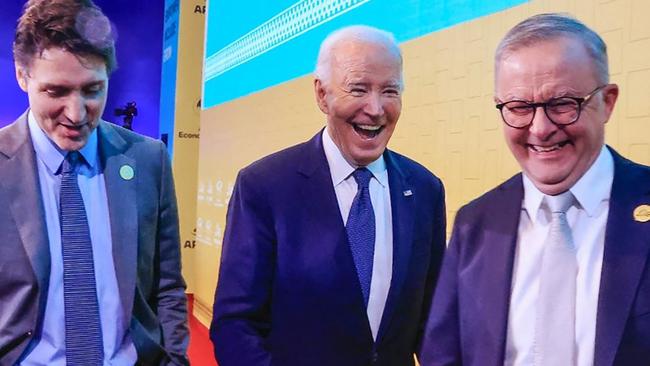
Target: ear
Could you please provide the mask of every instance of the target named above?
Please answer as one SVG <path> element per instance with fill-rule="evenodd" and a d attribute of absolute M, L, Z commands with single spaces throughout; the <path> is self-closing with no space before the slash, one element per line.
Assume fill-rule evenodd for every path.
<path fill-rule="evenodd" d="M 319 108 L 323 113 L 328 114 L 327 99 L 326 101 L 327 92 L 325 89 L 325 87 L 320 79 L 316 78 L 315 80 L 314 78 L 314 88 L 316 100 L 317 103 Z"/>
<path fill-rule="evenodd" d="M 612 113 L 618 97 L 619 93 L 619 89 L 617 84 L 609 84 L 603 92 L 603 97 L 604 105 L 606 116 L 605 123 L 608 121 Z"/>
<path fill-rule="evenodd" d="M 27 70 L 22 66 L 15 62 L 14 64 L 15 66 L 15 71 L 16 79 L 21 89 L 25 92 L 27 92 Z"/>

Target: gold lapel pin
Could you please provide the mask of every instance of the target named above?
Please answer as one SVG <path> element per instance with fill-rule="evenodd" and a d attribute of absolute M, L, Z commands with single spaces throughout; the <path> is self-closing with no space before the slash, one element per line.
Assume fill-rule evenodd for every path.
<path fill-rule="evenodd" d="M 122 179 L 126 180 L 130 180 L 134 178 L 134 170 L 132 166 L 124 164 L 126 165 L 121 166 L 119 173 Z"/>
<path fill-rule="evenodd" d="M 635 209 L 633 213 L 633 218 L 634 216 L 635 221 L 644 223 L 650 221 L 650 205 L 640 205 L 635 208 Z"/>

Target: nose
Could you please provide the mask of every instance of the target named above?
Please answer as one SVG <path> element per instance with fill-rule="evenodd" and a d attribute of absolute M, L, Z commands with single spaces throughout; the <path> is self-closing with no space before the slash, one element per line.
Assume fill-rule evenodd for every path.
<path fill-rule="evenodd" d="M 544 110 L 540 105 L 536 110 L 533 120 L 529 128 L 530 134 L 535 136 L 541 140 L 545 140 L 558 130 L 558 127 L 549 119 Z"/>
<path fill-rule="evenodd" d="M 377 117 L 381 117 L 384 113 L 384 107 L 381 93 L 373 92 L 368 94 L 368 95 L 364 109 L 364 112 L 370 116 Z"/>
<path fill-rule="evenodd" d="M 68 120 L 74 124 L 80 124 L 84 122 L 86 118 L 87 113 L 85 99 L 83 96 L 76 94 L 69 95 L 69 99 L 66 105 L 66 112 L 65 114 Z"/>

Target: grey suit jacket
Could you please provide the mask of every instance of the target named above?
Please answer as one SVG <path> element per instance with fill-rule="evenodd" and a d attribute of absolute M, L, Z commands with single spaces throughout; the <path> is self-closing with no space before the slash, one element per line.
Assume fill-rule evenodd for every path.
<path fill-rule="evenodd" d="M 99 154 L 104 174 L 109 207 L 115 271 L 118 279 L 119 295 L 124 305 L 124 317 L 138 354 L 138 365 L 187 364 L 186 350 L 188 342 L 185 284 L 181 275 L 177 207 L 169 158 L 162 143 L 102 121 L 98 125 Z M 12 365 L 18 360 L 32 339 L 39 336 L 46 301 L 50 269 L 49 243 L 34 151 L 29 132 L 25 113 L 14 123 L 0 130 L 0 365 Z M 130 180 L 121 179 L 119 169 L 126 164 L 134 168 L 135 176 Z"/>

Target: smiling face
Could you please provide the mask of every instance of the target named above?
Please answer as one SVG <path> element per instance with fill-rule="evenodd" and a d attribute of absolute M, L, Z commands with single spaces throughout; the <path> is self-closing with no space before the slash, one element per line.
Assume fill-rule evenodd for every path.
<path fill-rule="evenodd" d="M 82 58 L 59 48 L 51 48 L 43 51 L 41 55 L 33 58 L 30 64 L 26 67 L 16 64 L 16 77 L 21 88 L 28 94 L 29 104 L 39 126 L 56 145 L 63 150 L 72 151 L 81 149 L 87 142 L 90 135 L 98 124 L 106 103 L 108 83 L 108 79 L 105 62 L 101 58 L 93 56 Z"/>
<path fill-rule="evenodd" d="M 340 41 L 331 50 L 329 80 L 316 79 L 314 84 L 318 106 L 327 116 L 327 130 L 344 157 L 353 166 L 366 166 L 381 156 L 394 130 L 401 111 L 401 60 L 399 54 L 382 44 L 355 40 Z"/>
<path fill-rule="evenodd" d="M 553 195 L 561 193 L 571 188 L 590 167 L 597 157 L 604 143 L 605 125 L 613 110 L 618 94 L 618 86 L 610 84 L 596 94 L 583 106 L 579 119 L 573 124 L 566 126 L 557 126 L 548 119 L 542 109 L 537 109 L 532 124 L 522 129 L 515 129 L 504 124 L 504 134 L 509 147 L 524 172 L 540 191 L 546 194 Z M 514 100 L 523 100 L 531 102 L 544 102 L 552 98 L 564 96 L 583 97 L 600 85 L 595 70 L 594 64 L 582 43 L 572 38 L 559 38 L 544 41 L 509 52 L 502 57 L 496 70 L 495 100 L 499 103 Z"/>

